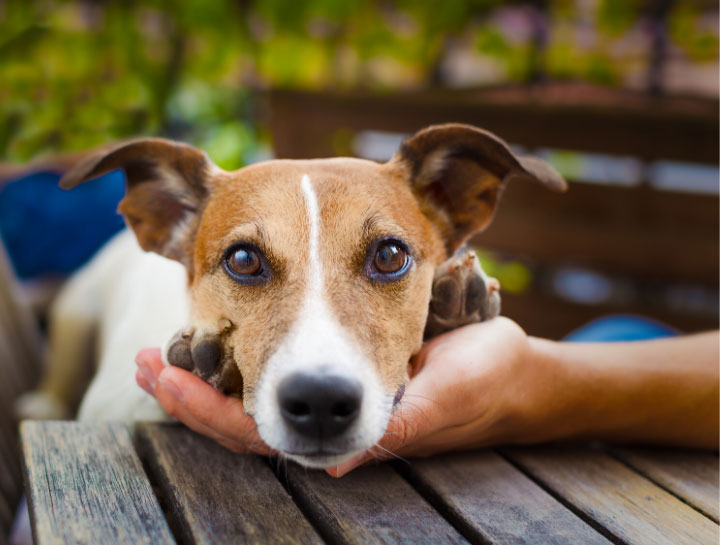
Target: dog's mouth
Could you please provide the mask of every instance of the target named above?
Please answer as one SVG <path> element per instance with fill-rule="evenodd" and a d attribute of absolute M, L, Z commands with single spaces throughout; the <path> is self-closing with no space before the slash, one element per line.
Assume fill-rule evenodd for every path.
<path fill-rule="evenodd" d="M 350 460 L 359 454 L 362 451 L 356 450 L 342 453 L 333 451 L 323 450 L 300 452 L 283 452 L 284 456 L 306 467 L 322 469 L 338 466 Z"/>

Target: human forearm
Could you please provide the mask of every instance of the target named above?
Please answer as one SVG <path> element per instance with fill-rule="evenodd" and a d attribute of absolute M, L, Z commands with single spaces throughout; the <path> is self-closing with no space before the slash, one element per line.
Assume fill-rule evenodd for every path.
<path fill-rule="evenodd" d="M 539 398 L 532 401 L 536 408 L 542 406 L 534 437 L 528 437 L 528 441 L 570 438 L 594 438 L 620 442 L 657 443 L 709 448 L 718 448 L 718 333 L 712 332 L 693 336 L 641 342 L 592 344 L 588 343 L 561 343 L 531 338 L 530 347 L 539 370 L 551 376 L 537 392 Z"/>

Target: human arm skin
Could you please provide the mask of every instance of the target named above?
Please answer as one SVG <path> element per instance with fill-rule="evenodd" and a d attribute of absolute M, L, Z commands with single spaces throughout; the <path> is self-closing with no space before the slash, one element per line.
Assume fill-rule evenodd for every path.
<path fill-rule="evenodd" d="M 608 441 L 671 445 L 718 449 L 718 331 L 701 334 L 639 342 L 611 343 L 566 343 L 530 338 L 529 342 L 537 359 L 559 370 L 568 389 L 564 407 L 560 405 L 556 422 L 547 422 L 562 437 L 603 439 Z"/>

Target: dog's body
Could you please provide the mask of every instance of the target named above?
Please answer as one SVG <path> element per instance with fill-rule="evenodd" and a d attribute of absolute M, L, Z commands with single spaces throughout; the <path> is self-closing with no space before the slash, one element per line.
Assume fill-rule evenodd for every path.
<path fill-rule="evenodd" d="M 129 143 L 98 154 L 66 175 L 62 183 L 69 188 L 117 167 L 126 170 L 128 192 L 120 207 L 141 246 L 176 261 L 140 252 L 128 234 L 121 235 L 68 286 L 57 307 L 67 325 L 53 331 L 50 375 L 42 388 L 44 402 L 63 404 L 73 397 L 73 377 L 81 375 L 79 350 L 98 323 L 100 367 L 78 412 L 82 419 L 148 419 L 161 415 L 154 404 L 133 382 L 132 361 L 140 348 L 169 342 L 164 351 L 165 360 L 194 372 L 225 393 L 242 397 L 246 411 L 255 418 L 261 437 L 271 448 L 307 466 L 322 467 L 340 463 L 379 441 L 407 380 L 407 361 L 421 347 L 424 331 L 429 337 L 456 326 L 490 317 L 498 312 L 497 284 L 486 277 L 472 257 L 455 253 L 470 236 L 488 225 L 503 186 L 511 177 L 528 178 L 562 191 L 565 183 L 550 167 L 534 159 L 516 158 L 502 142 L 488 133 L 461 124 L 429 128 L 407 141 L 392 161 L 384 164 L 349 158 L 302 161 L 270 161 L 229 173 L 217 169 L 201 151 L 157 138 Z M 433 320 L 427 320 L 431 296 Z M 451 257 L 456 263 L 440 268 Z"/>
<path fill-rule="evenodd" d="M 23 398 L 21 412 L 30 415 L 52 418 L 70 416 L 78 402 L 82 401 L 77 411 L 77 418 L 83 420 L 159 420 L 167 417 L 154 400 L 138 388 L 134 377 L 133 364 L 136 353 L 144 347 L 161 345 L 188 321 L 187 273 L 182 265 L 152 253 L 142 251 L 131 231 L 126 230 L 112 238 L 87 265 L 74 274 L 58 296 L 51 309 L 51 335 L 46 378 L 41 388 L 43 395 Z M 89 386 L 82 378 L 92 376 Z M 95 361 L 97 369 L 88 369 Z"/>

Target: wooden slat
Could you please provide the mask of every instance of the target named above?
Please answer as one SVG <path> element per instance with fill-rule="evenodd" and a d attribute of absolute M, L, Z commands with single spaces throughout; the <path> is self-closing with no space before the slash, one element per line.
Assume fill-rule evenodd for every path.
<path fill-rule="evenodd" d="M 717 329 L 718 325 L 717 317 L 701 317 L 679 313 L 674 313 L 649 305 L 634 304 L 622 305 L 590 305 L 570 302 L 556 297 L 535 292 L 529 292 L 520 294 L 502 293 L 502 314 L 518 322 L 530 335 L 554 339 L 559 339 L 592 320 L 614 314 L 630 314 L 654 319 L 671 326 L 685 333 Z"/>
<path fill-rule="evenodd" d="M 473 240 L 480 247 L 526 256 L 537 263 L 573 265 L 652 280 L 695 282 L 717 287 L 720 238 L 718 234 L 718 196 L 655 191 L 648 188 L 632 188 L 572 183 L 567 193 L 557 194 L 531 183 L 508 184 L 493 222 L 487 230 Z"/>
<path fill-rule="evenodd" d="M 407 470 L 397 465 L 416 487 L 457 526 L 463 529 L 463 533 L 474 541 L 485 543 L 535 544 L 540 542 L 550 544 L 610 544 L 608 540 L 566 508 L 530 479 L 493 451 L 482 451 L 471 453 L 459 453 L 414 461 Z"/>
<path fill-rule="evenodd" d="M 139 459 L 134 450 L 130 433 L 124 425 L 103 423 L 49 422 L 26 421 L 21 424 L 22 451 L 25 471 L 26 489 L 34 539 L 37 545 L 70 543 L 79 544 L 167 544 L 175 542 Z"/>
<path fill-rule="evenodd" d="M 3 245 L 0 242 L 0 305 L 6 323 L 4 332 L 9 338 L 21 358 L 19 362 L 14 363 L 19 367 L 18 371 L 24 380 L 20 387 L 29 388 L 37 382 L 41 370 L 42 338 L 38 327 L 28 303 L 15 276 L 11 263 Z"/>
<path fill-rule="evenodd" d="M 22 495 L 22 477 L 21 464 L 18 446 L 16 427 L 13 421 L 8 418 L 6 422 L 0 422 L 0 496 L 4 498 L 7 504 L 14 510 Z"/>
<path fill-rule="evenodd" d="M 718 523 L 719 479 L 718 457 L 708 452 L 641 448 L 613 448 L 611 452 L 625 463 L 682 499 L 714 520 Z"/>
<path fill-rule="evenodd" d="M 580 448 L 563 448 L 542 447 L 527 449 L 511 449 L 505 452 L 508 457 L 568 504 L 624 543 L 635 544 L 680 545 L 716 544 L 718 539 L 718 525 L 700 513 L 613 458 L 604 453 Z"/>
<path fill-rule="evenodd" d="M 14 511 L 20 499 L 22 490 L 21 466 L 17 438 L 17 426 L 14 414 L 14 402 L 17 397 L 36 383 L 40 370 L 40 339 L 37 328 L 27 307 L 23 301 L 7 255 L 0 241 L 0 448 L 0 498 L 3 512 L 0 518 L 0 534 L 7 535 Z"/>
<path fill-rule="evenodd" d="M 303 510 L 325 538 L 334 543 L 357 544 L 426 544 L 467 543 L 465 539 L 445 520 L 386 463 L 385 465 L 360 468 L 339 479 L 335 479 L 320 471 L 307 470 L 295 465 L 289 465 L 285 473 L 291 492 Z"/>
<path fill-rule="evenodd" d="M 143 424 L 136 429 L 138 447 L 173 519 L 171 523 L 182 541 L 198 544 L 245 543 L 268 544 L 291 544 L 322 543 L 322 541 L 301 513 L 270 468 L 266 459 L 252 455 L 240 455 L 233 453 L 214 442 L 178 425 Z"/>
<path fill-rule="evenodd" d="M 8 503 L 7 498 L 0 494 L 0 545 L 7 543 L 7 536 L 9 533 L 13 520 L 13 516 L 16 506 L 14 505 L 11 507 Z"/>
<path fill-rule="evenodd" d="M 371 129 L 401 132 L 413 132 L 429 124 L 452 122 L 471 123 L 497 133 L 510 142 L 530 147 L 548 147 L 636 156 L 645 159 L 667 159 L 714 164 L 718 162 L 718 102 L 712 99 L 682 99 L 671 97 L 652 98 L 642 93 L 571 84 L 554 84 L 535 87 L 507 87 L 461 91 L 444 90 L 382 94 L 330 92 L 273 91 L 267 95 L 269 121 L 278 157 L 305 158 L 332 156 L 352 151 L 338 148 L 343 132 Z"/>

